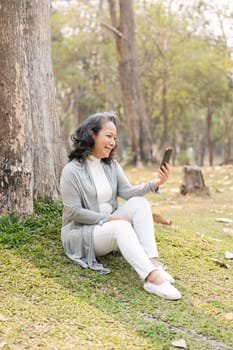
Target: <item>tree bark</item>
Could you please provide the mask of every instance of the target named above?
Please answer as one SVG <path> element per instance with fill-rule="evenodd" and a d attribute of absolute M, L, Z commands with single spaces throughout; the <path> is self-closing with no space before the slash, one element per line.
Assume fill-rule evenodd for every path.
<path fill-rule="evenodd" d="M 58 180 L 65 155 L 58 118 L 55 109 L 55 105 L 50 45 L 50 1 L 44 0 L 37 2 L 30 0 L 2 0 L 0 11 L 0 55 L 1 71 L 0 84 L 1 88 L 0 99 L 0 185 L 0 214 L 13 211 L 28 214 L 33 213 L 33 196 L 43 198 L 47 197 L 56 198 L 59 192 Z"/>
<path fill-rule="evenodd" d="M 135 36 L 133 6 L 132 0 L 125 1 L 123 0 L 108 0 L 112 25 L 116 30 L 114 30 L 118 55 L 118 66 L 124 112 L 126 117 L 129 136 L 129 145 L 131 156 L 136 162 L 139 165 L 142 160 L 150 161 L 152 156 L 152 134 L 150 126 L 150 122 L 146 110 L 144 100 L 139 79 L 137 55 L 135 45 Z M 116 3 L 119 5 L 119 19 L 118 21 Z"/>
<path fill-rule="evenodd" d="M 232 152 L 232 144 L 233 126 L 232 128 L 233 122 L 233 117 L 227 112 L 226 111 L 225 120 L 225 129 L 224 148 L 224 159 L 223 163 L 226 164 L 228 164 L 233 163 Z"/>
<path fill-rule="evenodd" d="M 211 136 L 212 122 L 212 120 L 213 112 L 211 107 L 210 104 L 208 104 L 207 109 L 206 125 L 207 139 L 208 148 L 209 156 L 209 165 L 211 166 L 213 165 L 214 151 L 214 143 Z"/>
<path fill-rule="evenodd" d="M 161 113 L 163 120 L 163 132 L 161 142 L 160 148 L 166 148 L 168 145 L 168 115 L 167 96 L 167 73 L 166 68 L 165 68 L 163 76 L 162 89 L 162 104 Z"/>

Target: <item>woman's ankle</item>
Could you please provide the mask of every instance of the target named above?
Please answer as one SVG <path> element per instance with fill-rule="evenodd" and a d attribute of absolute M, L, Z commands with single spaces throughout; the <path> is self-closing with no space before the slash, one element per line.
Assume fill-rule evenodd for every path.
<path fill-rule="evenodd" d="M 159 271 L 155 270 L 154 270 L 150 273 L 149 274 L 146 279 L 147 282 L 153 283 L 157 285 L 159 285 L 166 281 L 165 280 L 163 276 Z"/>

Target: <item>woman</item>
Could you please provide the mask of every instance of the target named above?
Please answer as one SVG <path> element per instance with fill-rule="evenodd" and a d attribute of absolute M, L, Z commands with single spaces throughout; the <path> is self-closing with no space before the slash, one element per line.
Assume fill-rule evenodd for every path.
<path fill-rule="evenodd" d="M 180 292 L 172 285 L 174 279 L 163 267 L 158 260 L 158 252 L 154 234 L 154 227 L 150 205 L 147 200 L 143 197 L 146 193 L 158 191 L 158 187 L 168 179 L 169 173 L 169 166 L 167 165 L 158 170 L 157 177 L 148 183 L 135 186 L 131 185 L 117 161 L 113 160 L 113 153 L 116 148 L 117 130 L 117 120 L 113 113 L 105 112 L 90 116 L 81 124 L 72 138 L 74 147 L 69 156 L 70 162 L 64 167 L 61 177 L 61 191 L 64 208 L 61 235 L 65 253 L 69 258 L 84 268 L 90 268 L 103 273 L 111 272 L 96 261 L 96 257 L 105 255 L 115 250 L 119 249 L 122 255 L 144 281 L 144 289 L 148 292 L 163 298 L 174 300 L 182 298 Z M 123 198 L 126 202 L 119 207 L 117 197 Z"/>

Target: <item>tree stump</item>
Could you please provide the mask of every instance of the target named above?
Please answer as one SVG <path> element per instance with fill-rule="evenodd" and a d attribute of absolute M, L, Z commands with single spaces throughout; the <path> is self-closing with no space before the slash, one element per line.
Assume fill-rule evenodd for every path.
<path fill-rule="evenodd" d="M 180 187 L 180 192 L 182 195 L 191 194 L 209 196 L 209 191 L 207 187 L 205 185 L 203 176 L 200 168 L 199 167 L 189 166 L 184 166 L 183 171 L 183 181 Z"/>

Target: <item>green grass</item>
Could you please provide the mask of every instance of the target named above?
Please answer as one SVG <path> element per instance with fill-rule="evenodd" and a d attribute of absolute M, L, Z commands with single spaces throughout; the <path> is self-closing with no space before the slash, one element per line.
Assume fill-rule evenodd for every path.
<path fill-rule="evenodd" d="M 228 320 L 225 315 L 233 311 L 233 261 L 224 258 L 226 250 L 233 252 L 233 224 L 218 222 L 219 217 L 233 220 L 233 166 L 203 169 L 204 179 L 210 191 L 210 197 L 181 196 L 178 191 L 182 177 L 182 168 L 174 168 L 168 182 L 161 189 L 160 195 L 146 195 L 152 204 L 152 209 L 164 217 L 172 221 L 172 226 L 154 225 L 162 263 L 169 265 L 169 271 L 176 277 L 176 285 L 182 293 L 182 300 L 175 302 L 167 301 L 148 294 L 142 288 L 143 284 L 132 269 L 119 254 L 111 254 L 101 259 L 102 263 L 111 268 L 111 275 L 101 275 L 89 270 L 83 270 L 65 257 L 60 239 L 61 216 L 62 206 L 60 202 L 35 203 L 35 215 L 23 220 L 12 215 L 1 217 L 0 222 L 0 349 L 107 349 L 154 349 L 163 350 L 174 349 L 170 342 L 181 338 L 185 339 L 189 350 L 233 349 L 233 321 Z M 127 173 L 133 184 L 151 179 L 153 168 L 136 169 L 127 169 Z M 220 266 L 213 258 L 229 265 L 230 269 Z"/>

